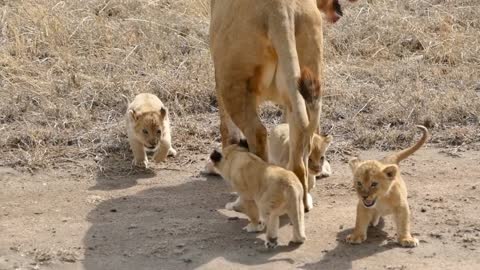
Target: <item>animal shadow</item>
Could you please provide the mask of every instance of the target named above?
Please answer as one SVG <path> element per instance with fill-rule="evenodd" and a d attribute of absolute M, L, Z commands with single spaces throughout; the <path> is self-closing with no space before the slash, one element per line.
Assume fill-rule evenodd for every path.
<path fill-rule="evenodd" d="M 273 250 L 267 250 L 264 246 L 264 234 L 248 233 L 241 229 L 249 223 L 244 215 L 223 209 L 225 203 L 236 198 L 229 193 L 227 184 L 219 177 L 196 175 L 176 186 L 159 186 L 142 191 L 137 194 L 115 198 L 102 202 L 88 214 L 87 221 L 92 224 L 84 238 L 85 250 L 83 263 L 85 268 L 90 270 L 105 269 L 192 269 L 202 266 L 209 268 L 218 266 L 218 261 L 226 260 L 245 265 L 259 265 L 274 261 L 272 257 L 279 253 L 292 251 L 299 246 L 280 246 Z M 276 259 L 288 262 L 290 259 Z"/>
<path fill-rule="evenodd" d="M 301 268 L 310 270 L 319 269 L 332 269 L 345 270 L 352 269 L 352 265 L 353 261 L 357 260 L 398 247 L 395 241 L 391 241 L 387 238 L 388 234 L 384 231 L 383 232 L 384 222 L 382 218 L 378 226 L 369 228 L 367 233 L 368 237 L 366 241 L 358 245 L 353 245 L 346 243 L 345 239 L 354 229 L 346 229 L 337 233 L 337 246 L 332 250 L 327 251 L 320 261 L 313 263 L 306 264 Z"/>
<path fill-rule="evenodd" d="M 133 157 L 120 156 L 119 154 L 110 154 L 99 162 L 97 164 L 96 181 L 96 185 L 90 188 L 90 190 L 110 190 L 125 189 L 136 185 L 138 180 L 141 179 L 151 178 L 156 176 L 155 170 L 152 168 L 142 168 L 133 166 L 132 161 Z"/>

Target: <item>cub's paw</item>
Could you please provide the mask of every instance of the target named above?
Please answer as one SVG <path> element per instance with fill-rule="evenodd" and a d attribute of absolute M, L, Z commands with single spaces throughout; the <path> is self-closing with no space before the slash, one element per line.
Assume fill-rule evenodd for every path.
<path fill-rule="evenodd" d="M 200 172 L 203 174 L 210 175 L 214 175 L 219 176 L 220 174 L 216 168 L 214 166 L 212 161 L 208 161 L 204 169 Z"/>
<path fill-rule="evenodd" d="M 265 244 L 266 248 L 271 249 L 275 248 L 276 246 L 277 248 L 278 243 L 277 238 L 267 238 L 267 240 Z"/>
<path fill-rule="evenodd" d="M 231 210 L 236 211 L 235 209 L 236 205 L 236 202 L 230 202 L 226 204 L 225 207 L 227 210 Z"/>
<path fill-rule="evenodd" d="M 242 200 L 241 202 L 240 197 L 237 197 L 236 201 L 232 202 L 226 204 L 225 208 L 228 210 L 232 210 L 238 212 L 242 212 L 243 207 L 242 204 Z"/>
<path fill-rule="evenodd" d="M 307 194 L 307 199 L 306 208 L 305 206 L 306 212 L 307 212 L 313 208 L 313 200 L 312 196 L 308 193 Z"/>
<path fill-rule="evenodd" d="M 399 242 L 402 247 L 410 248 L 417 247 L 419 245 L 419 241 L 415 238 L 411 237 L 407 237 L 405 238 L 399 239 Z"/>
<path fill-rule="evenodd" d="M 381 216 L 380 218 L 379 214 L 378 216 L 375 216 L 370 224 L 371 227 L 375 227 L 379 224 Z"/>
<path fill-rule="evenodd" d="M 175 149 L 171 148 L 170 148 L 168 152 L 168 157 L 175 157 L 177 155 L 177 151 Z"/>
<path fill-rule="evenodd" d="M 289 245 L 299 245 L 303 244 L 306 240 L 306 237 L 304 236 L 300 236 L 302 237 L 294 237 L 289 243 Z"/>
<path fill-rule="evenodd" d="M 148 169 L 149 167 L 148 160 L 146 159 L 144 160 L 134 160 L 132 161 L 132 165 L 136 167 Z"/>
<path fill-rule="evenodd" d="M 161 155 L 157 154 L 156 153 L 153 157 L 154 162 L 157 163 L 161 163 L 165 161 L 166 161 L 166 156 L 164 156 L 162 157 Z"/>
<path fill-rule="evenodd" d="M 359 235 L 351 234 L 346 237 L 346 242 L 350 244 L 359 244 L 366 240 L 366 235 Z"/>
<path fill-rule="evenodd" d="M 256 232 L 260 232 L 264 230 L 265 226 L 263 223 L 258 223 L 256 224 L 250 223 L 243 229 L 250 233 Z"/>

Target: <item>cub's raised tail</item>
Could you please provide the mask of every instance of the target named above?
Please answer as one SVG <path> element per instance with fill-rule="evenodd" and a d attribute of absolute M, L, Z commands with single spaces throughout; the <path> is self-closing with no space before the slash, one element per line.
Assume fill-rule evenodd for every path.
<path fill-rule="evenodd" d="M 429 134 L 427 128 L 421 125 L 419 125 L 415 126 L 423 132 L 422 136 L 418 142 L 412 146 L 399 152 L 398 152 L 387 157 L 382 160 L 385 163 L 395 164 L 399 164 L 399 162 L 405 159 L 409 156 L 413 154 L 415 152 L 428 140 Z"/>

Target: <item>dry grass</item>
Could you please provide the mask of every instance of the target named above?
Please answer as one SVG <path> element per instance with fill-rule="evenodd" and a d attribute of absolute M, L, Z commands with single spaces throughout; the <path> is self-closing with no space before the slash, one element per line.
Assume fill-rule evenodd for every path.
<path fill-rule="evenodd" d="M 60 1 L 38 0 L 0 1 L 0 165 L 32 169 L 81 163 L 92 169 L 94 160 L 99 164 L 107 157 L 128 160 L 130 156 L 123 129 L 123 115 L 127 105 L 124 96 L 131 98 L 142 91 L 156 93 L 171 109 L 175 145 L 185 158 L 190 153 L 207 153 L 219 138 L 212 65 L 208 47 L 208 1 L 194 0 L 173 1 L 169 0 L 114 0 Z M 422 123 L 433 129 L 434 141 L 446 145 L 466 145 L 480 141 L 480 2 L 476 0 L 383 0 L 373 1 L 361 0 L 355 4 L 344 5 L 345 15 L 337 24 L 325 27 L 328 94 L 324 100 L 323 129 L 331 131 L 336 138 L 334 150 L 378 147 L 384 149 L 403 147 L 412 141 L 414 133 L 413 124 Z M 270 124 L 278 120 L 276 112 L 270 107 L 262 114 Z"/>

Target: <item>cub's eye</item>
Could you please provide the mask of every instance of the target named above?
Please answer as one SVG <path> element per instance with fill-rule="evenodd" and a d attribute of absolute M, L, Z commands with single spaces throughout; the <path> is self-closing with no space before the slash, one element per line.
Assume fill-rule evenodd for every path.
<path fill-rule="evenodd" d="M 372 182 L 371 185 L 371 187 L 377 187 L 378 185 L 378 183 L 376 182 Z"/>
<path fill-rule="evenodd" d="M 142 130 L 143 134 L 148 134 L 148 133 L 147 129 L 144 129 Z"/>
<path fill-rule="evenodd" d="M 309 157 L 308 162 L 310 164 L 314 163 L 313 162 Z"/>
<path fill-rule="evenodd" d="M 361 187 L 362 185 L 361 181 L 357 181 L 357 183 L 356 183 L 358 187 Z"/>
<path fill-rule="evenodd" d="M 321 163 L 322 162 L 325 160 L 325 156 L 322 156 L 320 159 Z"/>
<path fill-rule="evenodd" d="M 157 135 L 160 135 L 161 134 L 161 130 L 157 130 Z"/>

